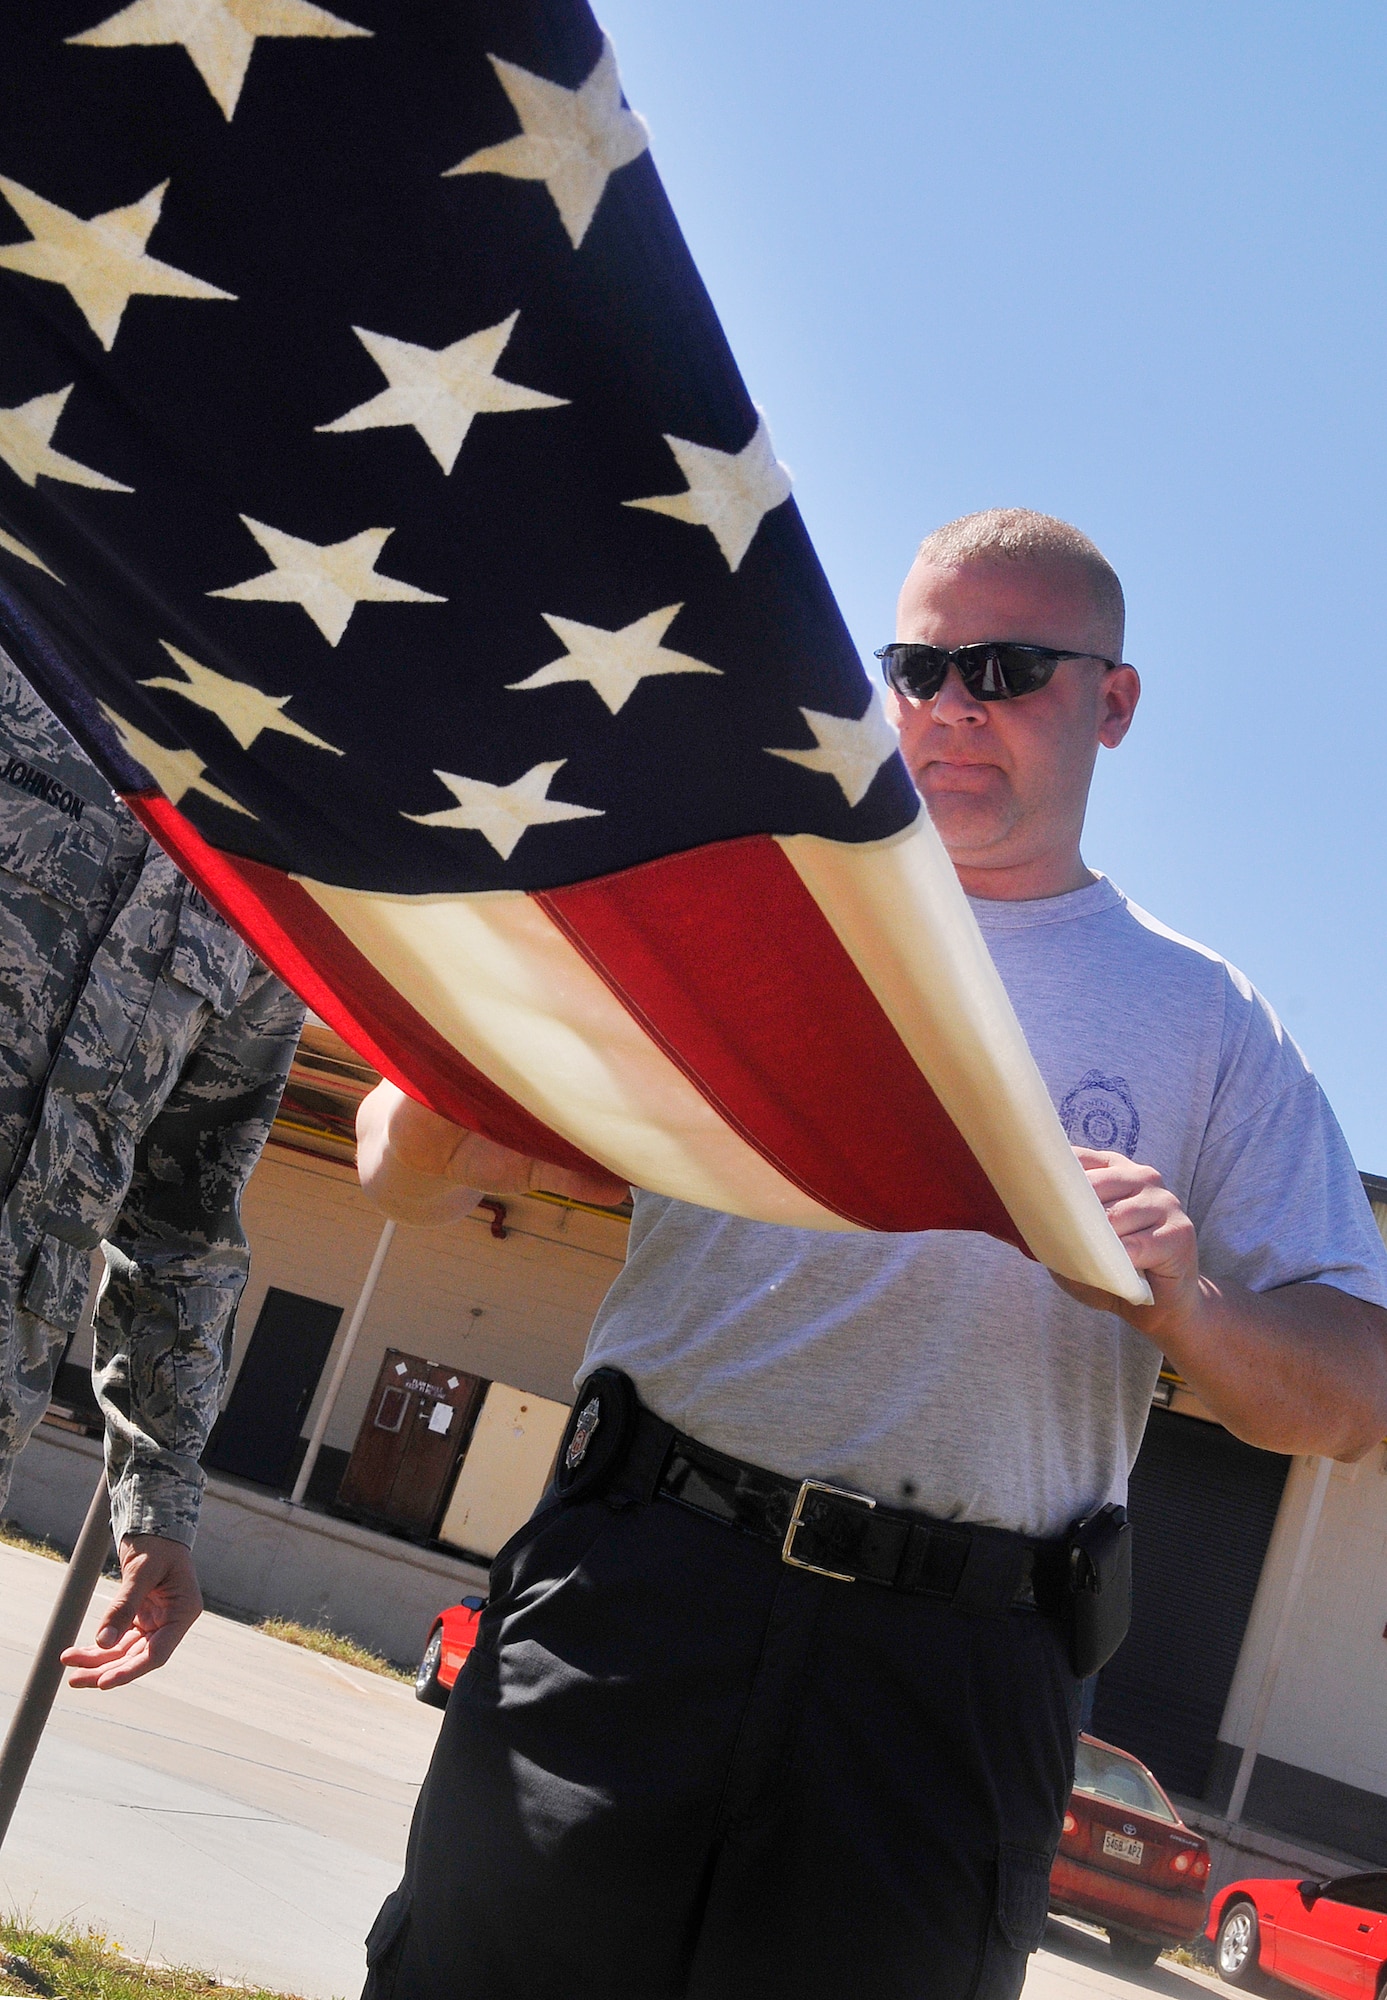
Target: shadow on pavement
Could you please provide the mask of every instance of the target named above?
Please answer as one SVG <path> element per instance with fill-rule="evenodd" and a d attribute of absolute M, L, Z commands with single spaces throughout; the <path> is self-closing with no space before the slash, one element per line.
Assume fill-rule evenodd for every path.
<path fill-rule="evenodd" d="M 1043 1949 L 1067 1961 L 1101 1972 L 1113 1983 L 1154 1994 L 1167 1996 L 1169 2000 L 1190 2000 L 1198 1992 L 1220 1987 L 1213 1970 L 1187 1968 L 1162 1959 L 1148 1969 L 1135 1969 L 1116 1964 L 1104 1934 L 1066 1919 L 1051 1916 L 1047 1921 Z"/>

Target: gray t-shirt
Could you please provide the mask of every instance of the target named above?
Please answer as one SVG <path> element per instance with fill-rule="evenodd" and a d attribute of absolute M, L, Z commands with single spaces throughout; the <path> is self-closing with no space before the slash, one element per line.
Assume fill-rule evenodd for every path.
<path fill-rule="evenodd" d="M 1108 1499 L 1122 1500 L 1146 1421 L 1161 1357 L 1119 1318 L 1074 1303 L 1033 1260 L 981 1233 L 841 1236 L 756 1223 L 638 1191 L 626 1266 L 598 1313 L 579 1378 L 600 1364 L 626 1369 L 649 1408 L 713 1447 L 794 1477 L 815 1476 L 944 1517 L 1051 1535 Z M 1195 1222 L 1203 1270 L 1259 1290 L 1311 1279 L 1387 1306 L 1387 1256 L 1339 1127 L 1305 1061 L 1266 1003 L 1224 959 L 1162 927 L 1103 879 L 1067 895 L 1031 902 L 974 901 L 973 908 L 1071 1142 L 1124 1153 L 1156 1168 Z"/>

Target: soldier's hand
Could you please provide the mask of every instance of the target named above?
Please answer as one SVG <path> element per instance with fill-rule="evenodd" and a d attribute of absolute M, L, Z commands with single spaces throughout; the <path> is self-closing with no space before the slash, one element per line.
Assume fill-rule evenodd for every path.
<path fill-rule="evenodd" d="M 204 1607 L 189 1548 L 179 1541 L 149 1534 L 122 1538 L 118 1552 L 122 1575 L 122 1584 L 90 1646 L 70 1648 L 61 1655 L 63 1665 L 74 1669 L 69 1678 L 70 1687 L 108 1690 L 125 1685 L 165 1663 Z"/>
<path fill-rule="evenodd" d="M 375 1204 L 402 1222 L 430 1225 L 458 1219 L 472 1210 L 480 1194 L 543 1190 L 598 1203 L 615 1203 L 627 1198 L 627 1185 L 604 1171 L 563 1169 L 543 1163 L 454 1124 L 422 1106 L 388 1081 L 381 1083 L 363 1100 L 357 1115 L 358 1169 L 363 1189 Z"/>

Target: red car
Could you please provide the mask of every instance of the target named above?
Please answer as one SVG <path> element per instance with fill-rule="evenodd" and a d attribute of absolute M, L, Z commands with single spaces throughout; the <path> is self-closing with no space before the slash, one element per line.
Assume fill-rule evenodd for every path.
<path fill-rule="evenodd" d="M 479 1618 L 487 1600 L 482 1596 L 469 1596 L 442 1612 L 432 1627 L 415 1676 L 414 1691 L 418 1701 L 441 1708 L 446 1707 L 448 1694 L 474 1645 Z"/>
<path fill-rule="evenodd" d="M 1331 1880 L 1255 1879 L 1237 1881 L 1220 1890 L 1213 1901 L 1205 1934 L 1214 1942 L 1215 1963 L 1221 1978 L 1234 1985 L 1257 1986 L 1263 1973 L 1327 2000 L 1381 2000 L 1387 1989 L 1387 1872 L 1368 1872 Z"/>
<path fill-rule="evenodd" d="M 1132 1755 L 1085 1734 L 1078 1741 L 1074 1784 L 1050 1878 L 1050 1908 L 1106 1928 L 1113 1957 L 1124 1966 L 1152 1965 L 1163 1948 L 1195 1938 L 1204 1927 L 1206 1883 L 1211 1863 L 1207 1843 L 1187 1827 L 1149 1770 Z"/>

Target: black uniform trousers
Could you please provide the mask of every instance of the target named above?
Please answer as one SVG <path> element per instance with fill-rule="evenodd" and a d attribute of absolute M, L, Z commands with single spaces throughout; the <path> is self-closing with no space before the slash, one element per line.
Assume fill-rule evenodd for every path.
<path fill-rule="evenodd" d="M 945 1602 L 809 1574 L 782 1563 L 775 1548 L 663 1498 L 641 1502 L 614 1495 L 543 1507 L 498 1556 L 476 1648 L 453 1690 L 412 1830 L 405 1880 L 383 1908 L 368 1942 L 367 2000 L 969 2000 L 1012 2000 L 1044 1929 L 1049 1869 L 1072 1776 L 1078 1693 L 1056 1626 L 1030 1608 L 967 1616 Z"/>

